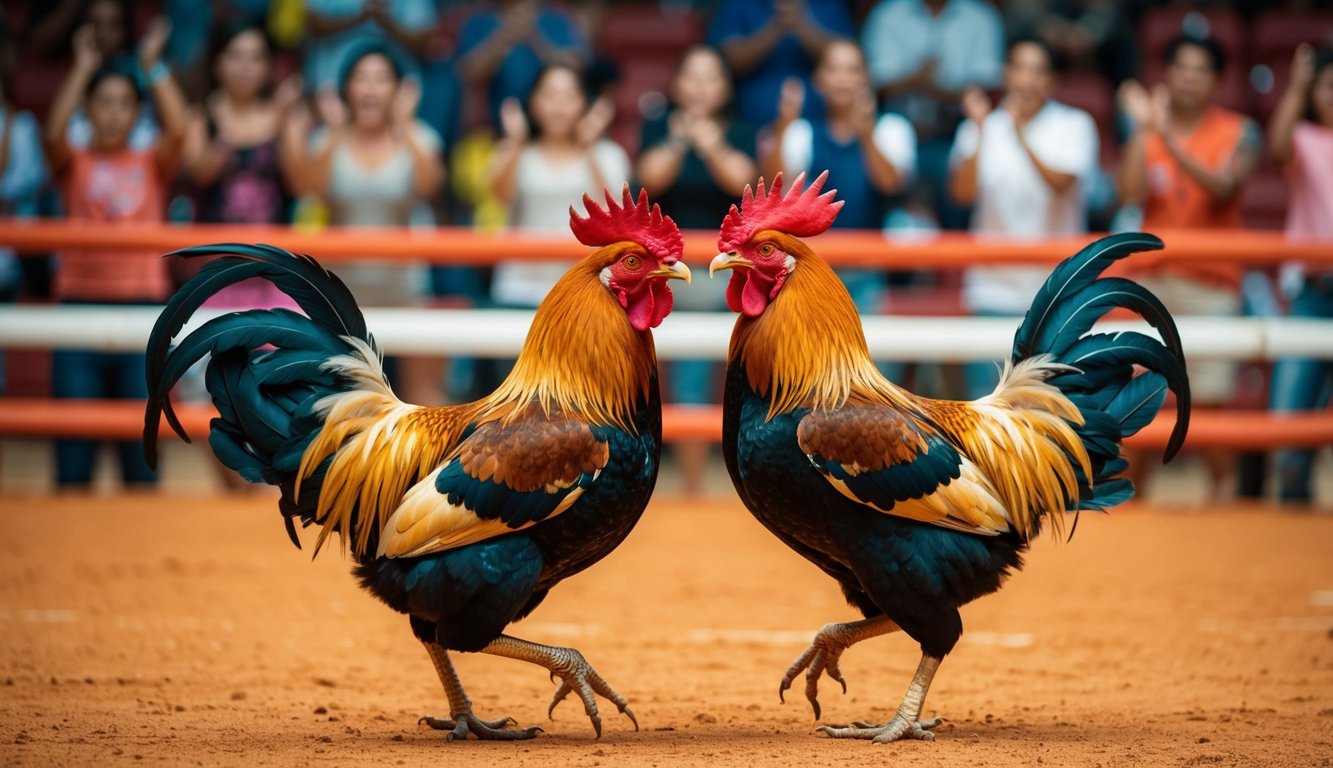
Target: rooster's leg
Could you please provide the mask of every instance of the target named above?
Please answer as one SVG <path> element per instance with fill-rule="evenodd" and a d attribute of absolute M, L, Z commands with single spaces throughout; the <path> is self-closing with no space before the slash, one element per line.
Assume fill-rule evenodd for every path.
<path fill-rule="evenodd" d="M 425 643 L 426 649 L 435 667 L 450 704 L 450 719 L 437 718 L 428 716 L 422 717 L 418 722 L 437 730 L 448 731 L 447 740 L 465 740 L 470 735 L 482 740 L 523 740 L 532 738 L 542 730 L 538 726 L 524 729 L 511 729 L 506 726 L 515 724 L 511 717 L 493 721 L 482 721 L 473 714 L 471 702 L 462 685 L 445 648 L 437 643 Z"/>
<path fill-rule="evenodd" d="M 935 735 L 929 730 L 944 721 L 942 717 L 924 721 L 919 719 L 927 691 L 942 659 L 923 654 L 919 667 L 893 719 L 881 725 L 874 725 L 863 722 L 856 722 L 846 726 L 823 726 L 819 729 L 833 738 L 869 739 L 876 743 L 885 743 L 907 738 L 933 740 Z"/>
<path fill-rule="evenodd" d="M 602 726 L 595 696 L 600 695 L 615 704 L 620 712 L 628 716 L 637 731 L 640 727 L 625 698 L 612 689 L 577 650 L 543 645 L 505 635 L 501 636 L 484 648 L 482 652 L 536 664 L 548 670 L 553 679 L 558 676 L 562 681 L 553 698 L 548 709 L 549 717 L 557 705 L 572 692 L 578 694 L 584 703 L 585 711 L 592 723 L 598 738 L 602 735 Z"/>
<path fill-rule="evenodd" d="M 848 688 L 839 668 L 840 657 L 847 648 L 858 642 L 898 630 L 898 626 L 884 616 L 859 621 L 843 623 L 830 623 L 821 628 L 810 645 L 791 665 L 781 681 L 779 691 L 780 699 L 785 701 L 785 694 L 801 671 L 806 671 L 806 697 L 812 706 L 816 721 L 820 718 L 821 708 L 817 699 L 819 678 L 822 672 L 841 684 L 844 694 Z"/>

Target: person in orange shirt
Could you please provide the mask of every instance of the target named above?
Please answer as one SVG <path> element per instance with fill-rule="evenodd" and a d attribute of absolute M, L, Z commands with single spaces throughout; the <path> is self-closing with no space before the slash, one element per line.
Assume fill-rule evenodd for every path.
<path fill-rule="evenodd" d="M 180 157 L 188 118 L 184 98 L 160 57 L 170 28 L 160 19 L 152 25 L 139 46 L 137 61 L 131 66 L 105 66 L 89 25 L 75 32 L 73 68 L 55 97 L 43 135 L 47 156 L 61 186 L 69 220 L 134 223 L 163 220 L 168 185 Z M 62 303 L 105 304 L 152 304 L 164 302 L 172 287 L 160 254 L 84 249 L 59 254 L 53 292 Z M 143 355 L 59 349 L 53 356 L 53 394 L 58 398 L 146 398 Z M 57 484 L 63 489 L 88 487 L 92 478 L 96 446 L 92 441 L 56 441 Z M 128 141 L 144 99 L 139 82 L 147 83 L 157 107 L 162 129 L 158 142 L 147 149 L 134 150 Z M 127 485 L 148 485 L 155 481 L 137 441 L 120 443 L 121 475 Z M 69 122 L 82 101 L 92 129 L 92 140 L 86 148 L 73 147 L 67 139 Z"/>
<path fill-rule="evenodd" d="M 1263 144 L 1258 128 L 1250 118 L 1212 104 L 1226 61 L 1221 47 L 1212 39 L 1182 36 L 1171 41 L 1165 50 L 1166 66 L 1164 81 L 1151 94 L 1135 81 L 1128 81 L 1120 90 L 1120 106 L 1133 123 L 1134 132 L 1124 147 L 1119 175 L 1122 204 L 1142 206 L 1144 231 L 1163 233 L 1169 242 L 1169 230 L 1187 228 L 1232 229 L 1241 227 L 1240 192 L 1254 168 Z M 1176 315 L 1237 316 L 1241 311 L 1241 266 L 1236 264 L 1202 263 L 1163 267 L 1148 275 L 1134 274 Z M 1205 407 L 1226 406 L 1235 396 L 1236 364 L 1224 361 L 1191 361 L 1188 366 L 1194 405 Z M 1214 502 L 1233 496 L 1234 456 L 1220 449 L 1206 449 L 1202 454 L 1211 476 Z M 1132 474 L 1141 476 L 1148 463 L 1131 455 Z"/>

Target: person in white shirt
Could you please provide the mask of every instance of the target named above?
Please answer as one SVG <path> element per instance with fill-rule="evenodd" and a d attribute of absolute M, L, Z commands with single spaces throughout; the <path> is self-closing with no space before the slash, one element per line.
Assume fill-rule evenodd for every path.
<path fill-rule="evenodd" d="M 1035 238 L 1049 235 L 1087 232 L 1084 189 L 1097 167 L 1098 143 L 1096 127 L 1087 113 L 1049 99 L 1054 82 L 1052 54 L 1044 42 L 1034 38 L 1021 38 L 1010 44 L 1004 71 L 1004 99 L 995 110 L 981 89 L 969 89 L 961 101 L 967 120 L 959 127 L 950 158 L 950 190 L 958 203 L 974 206 L 970 228 L 976 233 Z M 1049 270 L 1044 267 L 973 267 L 964 274 L 963 305 L 974 315 L 1023 315 Z M 998 379 L 998 368 L 990 362 L 967 365 L 968 395 L 974 399 L 990 392 Z"/>
<path fill-rule="evenodd" d="M 578 207 L 585 192 L 600 200 L 603 188 L 618 191 L 630 176 L 630 161 L 621 146 L 603 136 L 615 113 L 610 101 L 602 97 L 590 105 L 580 74 L 566 65 L 553 65 L 543 70 L 529 96 L 526 114 L 517 102 L 509 98 L 500 107 L 504 134 L 491 170 L 491 189 L 497 198 L 509 205 L 511 228 L 569 236 L 568 221 L 570 205 Z M 491 291 L 497 305 L 512 307 L 536 307 L 570 265 L 565 263 L 511 261 L 496 266 Z"/>
<path fill-rule="evenodd" d="M 961 117 L 957 104 L 965 89 L 975 86 L 992 90 L 1001 84 L 1004 49 L 1004 25 L 993 4 L 982 0 L 883 0 L 874 6 L 863 25 L 861 38 L 872 84 L 884 108 L 906 116 L 915 130 L 919 144 L 917 169 L 921 178 L 914 193 L 930 199 L 944 226 L 962 229 L 966 223 L 966 211 L 953 203 L 948 194 L 948 156 L 955 128 Z"/>

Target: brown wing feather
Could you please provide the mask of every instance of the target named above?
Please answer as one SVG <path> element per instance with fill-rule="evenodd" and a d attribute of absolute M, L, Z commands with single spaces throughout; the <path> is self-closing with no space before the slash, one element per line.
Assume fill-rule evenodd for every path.
<path fill-rule="evenodd" d="M 508 424 L 493 422 L 480 426 L 461 446 L 459 458 L 468 474 L 480 480 L 492 480 L 520 492 L 530 492 L 549 486 L 566 487 L 582 474 L 595 471 L 603 467 L 609 459 L 609 448 L 607 443 L 596 438 L 587 423 L 566 418 L 548 421 L 543 418 L 525 418 Z"/>
<path fill-rule="evenodd" d="M 920 428 L 904 414 L 882 406 L 848 407 L 825 411 L 813 411 L 800 421 L 797 433 L 798 444 L 805 453 L 838 458 L 843 464 L 853 464 L 864 471 L 875 471 L 890 465 L 912 461 L 928 446 Z"/>
<path fill-rule="evenodd" d="M 609 460 L 609 445 L 596 437 L 588 423 L 555 415 L 550 420 L 536 407 L 514 421 L 485 422 L 462 442 L 454 459 L 471 482 L 500 484 L 512 493 L 499 496 L 469 495 L 461 483 L 461 499 L 442 492 L 437 482 L 441 471 L 435 470 L 410 489 L 384 525 L 378 555 L 389 557 L 415 557 L 451 549 L 522 529 L 565 512 L 583 494 L 583 486 L 568 490 L 584 476 L 597 474 Z M 550 511 L 534 519 L 515 518 L 513 494 L 544 494 L 549 497 Z"/>

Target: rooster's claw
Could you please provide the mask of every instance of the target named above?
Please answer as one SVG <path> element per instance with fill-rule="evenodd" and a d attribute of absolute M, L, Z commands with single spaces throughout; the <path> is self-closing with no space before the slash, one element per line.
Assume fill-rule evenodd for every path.
<path fill-rule="evenodd" d="M 521 729 L 508 727 L 517 723 L 513 718 L 507 717 L 492 721 L 485 721 L 475 717 L 470 711 L 453 715 L 454 719 L 448 719 L 424 716 L 419 719 L 418 725 L 425 725 L 436 730 L 448 731 L 445 738 L 449 741 L 464 741 L 470 735 L 480 740 L 497 740 L 510 741 L 531 739 L 544 730 L 535 726 Z"/>
<path fill-rule="evenodd" d="M 577 692 L 584 704 L 586 714 L 592 722 L 597 738 L 602 736 L 602 724 L 596 701 L 596 695 L 600 695 L 615 704 L 619 712 L 627 716 L 634 726 L 635 731 L 639 731 L 639 724 L 626 699 L 615 691 L 591 666 L 576 649 L 560 649 L 566 652 L 551 669 L 553 676 L 558 676 L 561 681 L 548 708 L 548 718 L 553 718 L 553 713 L 557 705 L 572 693 Z"/>
<path fill-rule="evenodd" d="M 806 697 L 812 707 L 815 719 L 819 719 L 822 711 L 818 699 L 818 684 L 821 674 L 826 674 L 841 685 L 842 691 L 846 695 L 847 685 L 839 667 L 839 661 L 844 650 L 856 641 L 846 629 L 847 625 L 834 623 L 826 625 L 817 633 L 810 646 L 794 661 L 785 674 L 780 684 L 779 691 L 780 700 L 785 703 L 785 692 L 790 689 L 794 680 L 804 670 L 806 674 Z"/>

